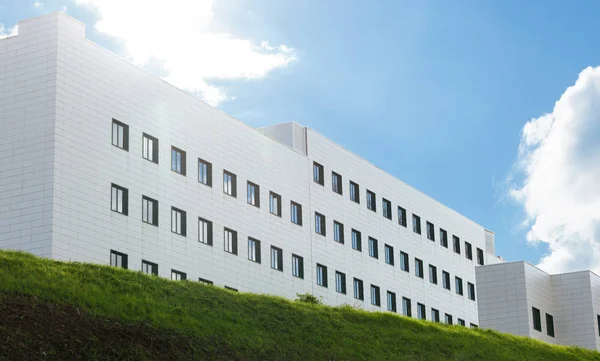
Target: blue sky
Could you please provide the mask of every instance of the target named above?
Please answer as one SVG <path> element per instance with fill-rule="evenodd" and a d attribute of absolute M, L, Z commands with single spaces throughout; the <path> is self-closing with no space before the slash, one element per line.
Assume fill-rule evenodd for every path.
<path fill-rule="evenodd" d="M 526 155 L 518 150 L 524 146 L 523 129 L 527 123 L 545 139 L 554 136 L 539 118 L 550 112 L 554 128 L 563 123 L 575 124 L 571 118 L 564 120 L 555 111 L 555 104 L 568 88 L 584 77 L 580 74 L 586 67 L 599 65 L 600 48 L 595 45 L 600 33 L 597 21 L 600 2 L 532 1 L 453 1 L 261 0 L 214 0 L 209 28 L 257 44 L 268 40 L 275 64 L 263 72 L 260 64 L 248 71 L 236 69 L 226 76 L 197 75 L 228 96 L 217 106 L 254 127 L 292 120 L 313 128 L 406 182 L 496 233 L 496 252 L 508 260 L 524 259 L 537 265 L 544 256 L 556 253 L 556 257 L 547 260 L 546 270 L 570 270 L 582 265 L 578 254 L 597 253 L 582 266 L 596 269 L 600 265 L 597 238 L 584 229 L 557 222 L 547 225 L 553 211 L 562 206 L 561 200 L 542 202 L 571 184 L 557 184 L 545 194 L 532 193 L 536 180 L 535 164 L 526 172 L 515 171 L 515 165 L 532 160 L 528 155 L 549 142 L 536 142 Z M 67 13 L 88 24 L 88 38 L 118 53 L 127 55 L 127 44 L 93 27 L 102 15 L 108 18 L 110 10 L 89 5 L 98 0 L 60 1 L 34 1 L 0 0 L 0 22 L 8 30 L 19 20 L 66 7 Z M 579 204 L 570 204 L 576 214 L 579 209 L 595 231 L 598 220 Z M 171 27 L 157 17 L 145 20 L 166 34 Z M 163 77 L 162 62 L 158 60 L 144 63 L 149 70 Z M 570 262 L 563 262 L 558 255 L 580 246 L 580 253 L 571 252 Z M 596 124 L 598 119 L 582 117 L 581 124 Z M 566 242 L 585 235 L 589 237 L 576 244 Z M 147 16 L 140 8 L 135 22 Z M 578 198 L 567 192 L 560 200 Z M 559 229 L 576 229 L 571 233 L 557 233 Z M 174 2 L 161 0 L 167 10 Z M 567 145 L 556 145 L 567 154 Z M 196 89 L 201 95 L 205 88 Z"/>

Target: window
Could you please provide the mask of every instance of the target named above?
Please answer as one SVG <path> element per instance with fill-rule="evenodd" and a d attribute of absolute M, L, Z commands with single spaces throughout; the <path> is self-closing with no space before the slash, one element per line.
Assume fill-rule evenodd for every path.
<path fill-rule="evenodd" d="M 424 278 L 423 271 L 423 261 L 417 258 L 415 258 L 415 275 L 420 278 Z"/>
<path fill-rule="evenodd" d="M 224 170 L 223 173 L 223 192 L 233 197 L 237 197 L 237 186 L 236 175 L 228 171 Z"/>
<path fill-rule="evenodd" d="M 350 200 L 356 202 L 356 203 L 360 203 L 360 188 L 358 184 L 351 181 L 349 183 L 350 193 L 349 191 L 350 196 Z"/>
<path fill-rule="evenodd" d="M 207 186 L 212 187 L 212 164 L 202 159 L 198 158 L 198 182 L 207 185 Z"/>
<path fill-rule="evenodd" d="M 475 293 L 475 285 L 469 282 L 467 282 L 468 290 L 468 298 L 471 300 L 475 301 L 476 298 Z"/>
<path fill-rule="evenodd" d="M 254 206 L 259 207 L 260 207 L 260 189 L 259 185 L 256 184 L 249 181 L 247 183 L 247 203 Z"/>
<path fill-rule="evenodd" d="M 478 326 L 477 324 L 476 324 L 470 323 L 470 328 L 474 329 L 479 327 Z"/>
<path fill-rule="evenodd" d="M 435 241 L 434 225 L 432 223 L 428 222 L 426 222 L 426 226 L 427 238 L 432 241 Z"/>
<path fill-rule="evenodd" d="M 463 282 L 461 278 L 457 277 L 455 277 L 455 290 L 457 294 L 462 296 L 463 294 Z"/>
<path fill-rule="evenodd" d="M 122 268 L 127 269 L 128 267 L 128 257 L 126 254 L 111 250 L 110 253 L 110 265 L 114 267 Z"/>
<path fill-rule="evenodd" d="M 281 217 L 282 213 L 281 212 L 281 196 L 273 192 L 270 192 L 269 201 L 269 207 L 270 213 L 279 217 Z"/>
<path fill-rule="evenodd" d="M 371 237 L 369 237 L 368 240 L 369 252 L 369 256 L 370 256 L 377 259 L 378 257 L 378 241 L 375 239 Z"/>
<path fill-rule="evenodd" d="M 333 172 L 332 173 L 332 191 L 336 193 L 342 195 L 342 177 L 340 174 Z"/>
<path fill-rule="evenodd" d="M 142 218 L 143 222 L 156 226 L 158 226 L 158 201 L 153 199 L 146 196 L 142 196 Z"/>
<path fill-rule="evenodd" d="M 186 152 L 173 146 L 172 145 L 171 156 L 171 162 L 172 164 L 171 169 L 175 172 L 185 176 L 186 174 Z"/>
<path fill-rule="evenodd" d="M 198 217 L 198 242 L 206 244 L 212 247 L 213 243 L 213 233 L 212 226 L 213 226 L 212 222 L 203 218 Z"/>
<path fill-rule="evenodd" d="M 324 170 L 323 166 L 316 162 L 314 162 L 313 165 L 313 178 L 314 182 L 319 184 L 323 186 L 324 184 Z"/>
<path fill-rule="evenodd" d="M 366 193 L 367 204 L 367 208 L 375 212 L 376 212 L 376 195 L 374 192 L 367 190 Z"/>
<path fill-rule="evenodd" d="M 128 215 L 128 189 L 117 185 L 112 183 L 111 188 L 111 207 L 112 211 L 123 214 L 124 215 Z"/>
<path fill-rule="evenodd" d="M 392 218 L 392 210 L 391 212 L 392 205 L 390 201 L 385 199 L 382 199 L 382 208 L 383 216 L 386 218 L 391 220 Z"/>
<path fill-rule="evenodd" d="M 238 289 L 227 286 L 224 286 L 225 289 L 233 292 L 238 292 Z"/>
<path fill-rule="evenodd" d="M 359 279 L 354 278 L 353 284 L 354 292 L 354 298 L 360 300 L 364 300 L 364 294 L 363 285 L 363 281 Z"/>
<path fill-rule="evenodd" d="M 336 271 L 335 277 L 336 287 L 336 292 L 344 294 L 346 294 L 346 276 L 343 272 Z"/>
<path fill-rule="evenodd" d="M 143 133 L 142 155 L 144 159 L 158 164 L 158 154 L 159 148 L 158 149 L 159 142 L 158 144 L 158 139 L 151 136 L 145 133 Z"/>
<path fill-rule="evenodd" d="M 303 257 L 293 254 L 292 255 L 292 275 L 295 277 L 302 279 L 304 278 L 304 271 L 303 273 L 304 266 L 303 261 Z"/>
<path fill-rule="evenodd" d="M 422 320 L 426 320 L 426 309 L 425 305 L 421 304 L 422 303 L 417 303 L 417 318 Z"/>
<path fill-rule="evenodd" d="M 431 321 L 434 322 L 438 323 L 440 322 L 439 311 L 439 310 L 432 308 L 431 309 Z"/>
<path fill-rule="evenodd" d="M 460 245 L 460 241 L 459 237 L 453 235 L 453 251 L 458 254 L 462 253 L 461 252 Z"/>
<path fill-rule="evenodd" d="M 155 263 L 153 263 L 148 261 L 142 260 L 142 271 L 145 275 L 146 274 L 158 275 L 158 265 Z"/>
<path fill-rule="evenodd" d="M 334 222 L 334 241 L 335 241 L 342 244 L 344 243 L 344 227 L 342 223 L 335 221 Z"/>
<path fill-rule="evenodd" d="M 319 264 L 317 264 L 317 275 L 316 273 L 317 279 L 317 285 L 324 287 L 328 287 L 327 276 L 327 267 Z"/>
<path fill-rule="evenodd" d="M 315 232 L 323 236 L 326 236 L 326 220 L 325 216 L 319 213 L 315 212 Z"/>
<path fill-rule="evenodd" d="M 171 276 L 171 280 L 174 280 L 179 281 L 188 279 L 186 273 L 182 272 L 172 269 Z"/>
<path fill-rule="evenodd" d="M 480 265 L 484 265 L 484 257 L 483 250 L 477 248 L 476 253 L 477 251 L 477 263 Z"/>
<path fill-rule="evenodd" d="M 443 229 L 440 228 L 440 243 L 442 247 L 448 248 L 448 239 L 447 232 Z"/>
<path fill-rule="evenodd" d="M 462 326 L 466 326 L 466 324 L 465 320 L 459 318 L 458 320 L 457 318 L 457 321 L 458 325 Z"/>
<path fill-rule="evenodd" d="M 541 332 L 542 330 L 541 319 L 541 315 L 540 310 L 534 307 L 532 307 L 533 321 L 533 328 L 536 330 Z"/>
<path fill-rule="evenodd" d="M 437 268 L 434 266 L 430 264 L 429 267 L 429 281 L 434 284 L 436 284 L 438 283 L 437 278 Z"/>
<path fill-rule="evenodd" d="M 372 285 L 371 286 L 371 304 L 378 307 L 381 305 L 380 294 L 380 289 L 378 286 Z"/>
<path fill-rule="evenodd" d="M 394 250 L 392 246 L 386 244 L 384 245 L 385 257 L 385 262 L 388 264 L 393 266 L 394 264 Z"/>
<path fill-rule="evenodd" d="M 249 260 L 257 263 L 261 263 L 260 241 L 252 238 L 248 238 L 248 258 Z"/>
<path fill-rule="evenodd" d="M 407 227 L 406 210 L 402 207 L 398 206 L 398 222 L 401 226 L 406 227 Z"/>
<path fill-rule="evenodd" d="M 233 230 L 228 228 L 224 228 L 224 251 L 232 254 L 237 255 L 238 251 L 237 232 Z"/>
<path fill-rule="evenodd" d="M 546 319 L 547 335 L 553 337 L 555 337 L 554 326 L 553 316 L 549 314 L 546 313 Z"/>
<path fill-rule="evenodd" d="M 129 140 L 129 129 L 128 125 L 127 125 L 114 119 L 112 121 L 112 145 L 127 151 L 129 150 L 128 146 Z"/>
<path fill-rule="evenodd" d="M 360 252 L 362 251 L 362 238 L 360 232 L 355 229 L 353 229 L 352 232 L 352 249 L 354 249 Z"/>
<path fill-rule="evenodd" d="M 413 223 L 413 231 L 418 234 L 421 234 L 421 221 L 420 217 L 414 214 L 413 215 L 412 219 Z"/>
<path fill-rule="evenodd" d="M 408 254 L 404 252 L 400 252 L 400 264 L 401 270 L 408 272 L 410 271 L 409 266 L 409 256 Z"/>
<path fill-rule="evenodd" d="M 392 292 L 388 291 L 387 292 L 387 310 L 393 312 L 397 312 L 396 303 L 396 294 Z"/>
<path fill-rule="evenodd" d="M 292 201 L 291 202 L 291 222 L 298 225 L 302 226 L 302 206 L 299 204 Z"/>
<path fill-rule="evenodd" d="M 205 279 L 199 277 L 198 280 L 198 281 L 207 285 L 213 285 L 213 281 L 212 281 Z"/>
<path fill-rule="evenodd" d="M 174 207 L 172 207 L 172 213 L 171 211 L 172 219 L 172 232 L 183 236 L 186 236 L 186 212 L 181 210 Z"/>
<path fill-rule="evenodd" d="M 411 304 L 411 300 L 407 298 L 403 297 L 402 300 L 403 315 L 408 317 L 412 317 Z"/>
<path fill-rule="evenodd" d="M 271 268 L 279 271 L 283 271 L 283 253 L 282 249 L 272 246 L 271 247 Z"/>
<path fill-rule="evenodd" d="M 450 280 L 450 275 L 448 272 L 444 271 L 442 271 L 443 284 L 443 288 L 449 290 L 451 289 Z"/>
<path fill-rule="evenodd" d="M 453 316 L 446 313 L 445 316 L 445 323 L 449 325 L 453 325 Z"/>
<path fill-rule="evenodd" d="M 473 259 L 472 250 L 472 246 L 469 242 L 465 242 L 465 255 L 467 259 L 471 260 Z"/>
<path fill-rule="evenodd" d="M 597 315 L 598 331 L 600 337 L 600 315 Z"/>

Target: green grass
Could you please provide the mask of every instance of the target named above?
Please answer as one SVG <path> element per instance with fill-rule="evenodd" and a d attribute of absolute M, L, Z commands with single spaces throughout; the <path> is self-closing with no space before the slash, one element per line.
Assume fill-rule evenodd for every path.
<path fill-rule="evenodd" d="M 55 262 L 22 253 L 0 251 L 0 297 L 5 298 L 15 294 L 32 295 L 50 302 L 77 307 L 99 317 L 114 319 L 120 322 L 150 323 L 153 327 L 172 330 L 193 340 L 193 347 L 199 350 L 198 359 L 219 359 L 211 356 L 212 348 L 226 349 L 231 359 L 248 360 L 462 360 L 545 360 L 600 360 L 600 354 L 579 348 L 554 346 L 528 339 L 491 331 L 424 322 L 387 313 L 373 313 L 348 308 L 306 304 L 269 296 L 231 292 L 220 288 L 193 282 L 175 282 L 130 271 L 89 264 Z"/>

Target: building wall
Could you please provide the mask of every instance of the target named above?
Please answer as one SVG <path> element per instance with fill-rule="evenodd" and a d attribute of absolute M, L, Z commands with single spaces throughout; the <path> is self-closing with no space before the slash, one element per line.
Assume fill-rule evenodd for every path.
<path fill-rule="evenodd" d="M 557 342 L 557 336 L 563 334 L 563 330 L 557 326 L 563 314 L 555 312 L 553 297 L 553 286 L 551 277 L 543 271 L 525 262 L 521 262 L 524 266 L 524 273 L 526 285 L 527 309 L 527 318 L 529 327 L 528 336 L 543 341 L 553 343 Z M 540 309 L 541 321 L 541 331 L 535 330 L 533 322 L 533 307 Z M 548 328 L 546 321 L 546 314 L 553 315 L 554 321 L 555 337 L 549 336 L 547 332 Z"/>

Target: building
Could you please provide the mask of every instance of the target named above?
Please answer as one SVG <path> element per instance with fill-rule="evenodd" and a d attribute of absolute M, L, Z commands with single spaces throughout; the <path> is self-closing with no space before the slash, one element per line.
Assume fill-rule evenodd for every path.
<path fill-rule="evenodd" d="M 575 345 L 587 348 L 600 350 L 600 277 L 592 272 L 587 271 L 550 275 L 526 262 L 520 261 L 476 267 L 477 294 L 479 307 L 479 318 L 480 326 L 518 335 L 526 336 L 550 343 L 566 345 Z"/>
<path fill-rule="evenodd" d="M 312 293 L 331 305 L 350 304 L 371 310 L 387 310 L 429 320 L 475 326 L 479 323 L 475 266 L 496 262 L 493 233 L 399 180 L 314 131 L 291 122 L 256 130 L 140 69 L 112 53 L 85 39 L 85 25 L 60 12 L 20 22 L 18 35 L 0 41 L 0 248 L 24 250 L 51 259 L 109 264 L 172 278 L 207 282 L 237 290 L 273 294 L 295 299 L 297 293 Z"/>

